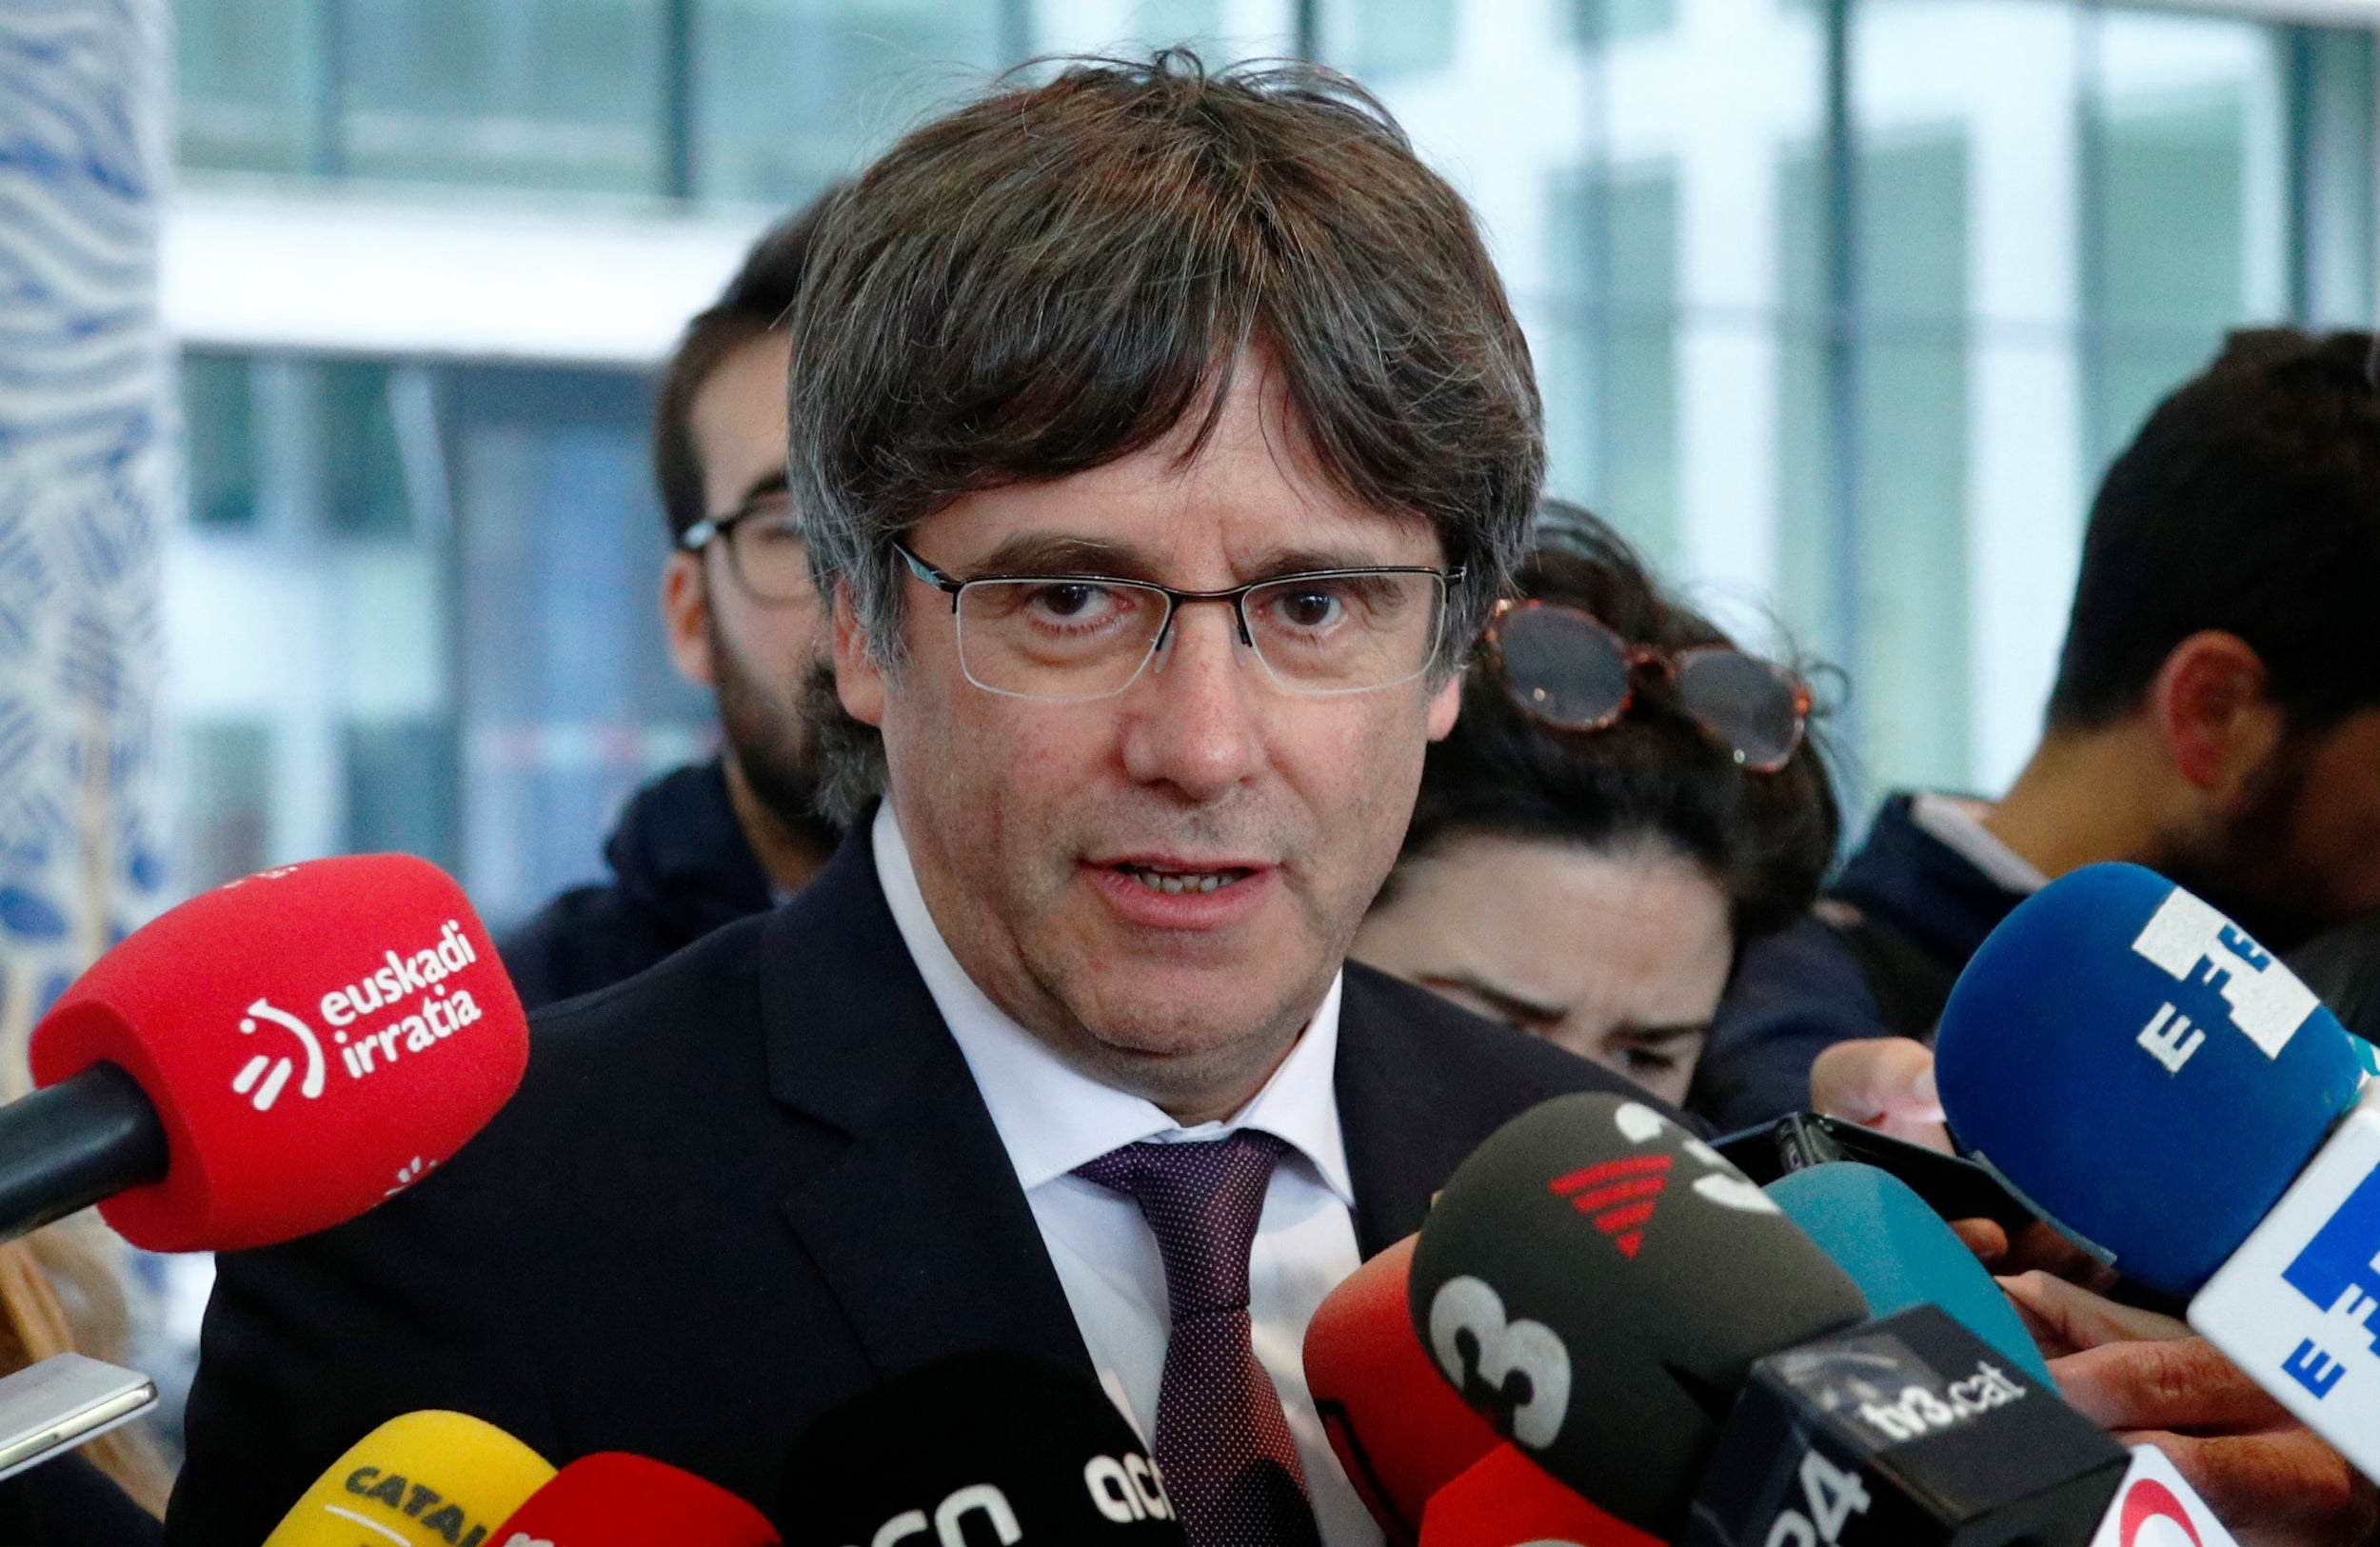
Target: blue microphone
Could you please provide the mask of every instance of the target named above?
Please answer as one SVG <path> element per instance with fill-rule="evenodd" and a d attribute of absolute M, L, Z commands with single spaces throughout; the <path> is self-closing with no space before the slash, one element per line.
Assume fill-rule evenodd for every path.
<path fill-rule="evenodd" d="M 1993 1279 L 1955 1234 L 1904 1181 L 1878 1168 L 1853 1160 L 1812 1165 L 1784 1175 L 1764 1189 L 1789 1218 L 1850 1276 L 1879 1319 L 1925 1303 L 1943 1310 L 2046 1388 L 2055 1389 L 2052 1375 L 2021 1320 Z"/>
<path fill-rule="evenodd" d="M 1951 1128 L 1964 1147 L 2092 1253 L 2144 1285 L 2183 1297 L 2199 1288 L 2271 1209 L 2354 1101 L 2363 1076 L 2352 1040 L 2303 982 L 2211 905 L 2141 866 L 2108 863 L 2071 872 L 2020 904 L 1985 942 L 1954 986 L 1936 1033 L 1936 1079 Z"/>

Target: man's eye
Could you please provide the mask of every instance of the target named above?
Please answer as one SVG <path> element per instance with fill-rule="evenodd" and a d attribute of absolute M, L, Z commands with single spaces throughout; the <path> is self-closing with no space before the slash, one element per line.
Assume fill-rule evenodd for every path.
<path fill-rule="evenodd" d="M 1325 585 L 1286 586 L 1273 598 L 1272 610 L 1279 621 L 1292 627 L 1303 630 L 1324 629 L 1339 622 L 1346 612 L 1346 600 L 1337 589 Z"/>
<path fill-rule="evenodd" d="M 1677 1061 L 1675 1056 L 1630 1044 L 1623 1044 L 1618 1051 L 1625 1065 L 1632 1071 L 1646 1073 L 1669 1073 L 1677 1067 Z"/>
<path fill-rule="evenodd" d="M 1029 598 L 1031 610 L 1048 620 L 1072 624 L 1100 622 L 1121 610 L 1125 605 L 1118 592 L 1110 587 L 1083 582 L 1060 582 L 1034 587 Z"/>

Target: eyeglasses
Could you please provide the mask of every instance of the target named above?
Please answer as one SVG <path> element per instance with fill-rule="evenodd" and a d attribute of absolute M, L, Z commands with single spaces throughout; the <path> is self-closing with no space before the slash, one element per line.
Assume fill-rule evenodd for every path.
<path fill-rule="evenodd" d="M 735 578 L 757 602 L 781 605 L 809 599 L 815 593 L 807 565 L 805 528 L 782 493 L 764 497 L 729 514 L 696 522 L 678 539 L 681 549 L 698 554 L 713 541 L 723 542 Z"/>
<path fill-rule="evenodd" d="M 897 543 L 893 546 L 918 579 L 950 596 L 961 667 L 971 684 L 998 695 L 1073 703 L 1114 696 L 1128 688 L 1164 646 L 1180 605 L 1216 603 L 1232 608 L 1238 641 L 1254 654 L 1276 684 L 1293 694 L 1321 696 L 1369 691 L 1409 682 L 1426 671 L 1440 645 L 1448 588 L 1463 572 L 1399 566 L 1318 571 L 1285 576 L 1220 591 L 1190 591 L 1101 575 L 954 577 Z"/>
<path fill-rule="evenodd" d="M 1736 763 L 1751 772 L 1775 773 L 1790 761 L 1802 740 L 1813 699 L 1808 686 L 1779 667 L 1727 646 L 1703 646 L 1672 652 L 1628 642 L 1596 617 L 1576 607 L 1555 603 L 1500 601 L 1486 632 L 1485 649 L 1513 701 L 1526 713 L 1554 728 L 1577 732 L 1600 731 L 1616 724 L 1633 704 L 1638 670 L 1652 667 L 1667 679 L 1680 709 L 1731 751 Z"/>

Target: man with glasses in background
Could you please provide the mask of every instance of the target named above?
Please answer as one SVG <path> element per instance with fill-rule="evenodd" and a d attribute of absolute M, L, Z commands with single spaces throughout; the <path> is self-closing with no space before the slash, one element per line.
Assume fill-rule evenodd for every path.
<path fill-rule="evenodd" d="M 654 426 L 653 465 L 673 547 L 663 570 L 662 598 L 667 646 L 679 672 L 715 696 L 723 740 L 716 759 L 673 770 L 636 793 L 604 848 L 611 881 L 569 889 L 499 941 L 500 952 L 529 1008 L 593 991 L 637 974 L 717 927 L 768 908 L 803 886 L 831 854 L 841 832 L 821 811 L 816 737 L 803 715 L 804 693 L 831 702 L 820 602 L 809 578 L 801 521 L 785 491 L 785 381 L 791 341 L 784 326 L 828 195 L 765 232 L 718 299 L 690 322 L 661 377 Z"/>
<path fill-rule="evenodd" d="M 443 1171 L 348 1228 L 222 1262 L 169 1533 L 174 1542 L 251 1545 L 342 1448 L 391 1415 L 431 1406 L 477 1413 L 556 1460 L 618 1448 L 693 1469 L 771 1509 L 785 1451 L 808 1419 L 884 1377 L 968 1348 L 1033 1350 L 1097 1375 L 1153 1438 L 1191 1543 L 1373 1544 L 1380 1536 L 1331 1454 L 1299 1361 L 1306 1320 L 1357 1263 L 1411 1232 L 1457 1163 L 1506 1120 L 1557 1093 L 1634 1089 L 1616 1075 L 1357 964 L 1344 954 L 1403 837 L 1427 745 L 1454 724 L 1461 662 L 1528 541 L 1544 456 L 1528 351 L 1469 210 L 1359 88 L 1310 66 L 1210 73 L 1178 51 L 1143 65 L 1090 62 L 927 123 L 887 152 L 825 218 L 791 323 L 790 486 L 831 619 L 840 701 L 882 744 L 836 776 L 883 775 L 884 799 L 788 906 L 726 927 L 628 983 L 541 1015 L 530 1070 L 511 1105 Z"/>

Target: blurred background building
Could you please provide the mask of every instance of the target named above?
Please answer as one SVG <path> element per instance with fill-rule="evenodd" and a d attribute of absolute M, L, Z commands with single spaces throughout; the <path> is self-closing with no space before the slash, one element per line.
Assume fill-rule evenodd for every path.
<path fill-rule="evenodd" d="M 852 168 L 935 104 L 1037 52 L 1198 41 L 1212 59 L 1302 51 L 1363 78 L 1479 208 L 1533 339 L 1550 414 L 1555 489 L 1600 509 L 1722 616 L 1844 669 L 1839 751 L 1856 801 L 1899 783 L 1995 790 L 2032 740 L 2052 669 L 2090 486 L 2149 406 L 2244 321 L 2369 325 L 2374 298 L 2374 7 L 2131 9 L 2061 0 L 178 0 L 177 185 L 163 214 L 163 307 L 178 340 L 188 502 L 165 555 L 177 891 L 304 855 L 403 847 L 454 868 L 500 926 L 561 883 L 593 875 L 610 816 L 638 781 L 706 744 L 704 703 L 673 679 L 659 645 L 655 576 L 663 540 L 645 457 L 650 367 L 764 222 Z"/>

